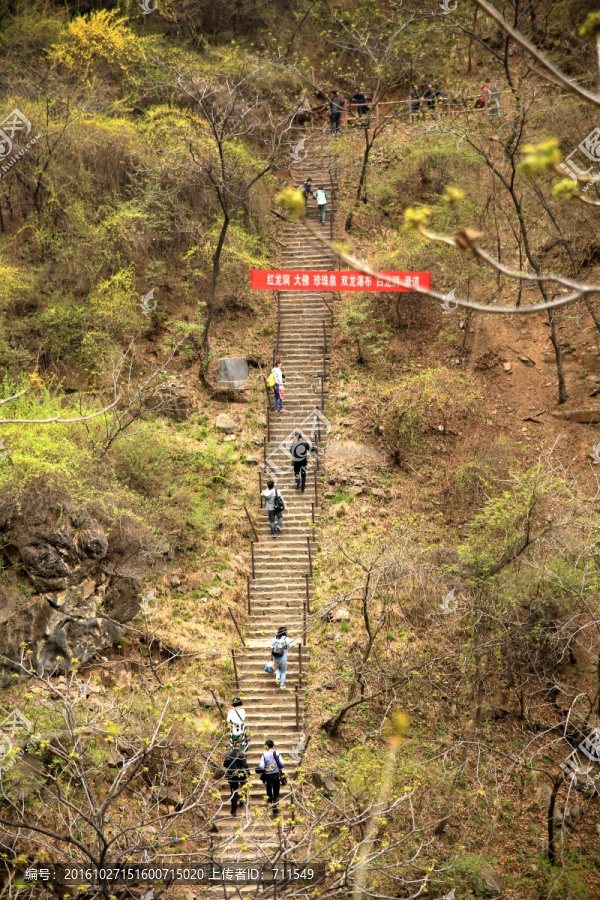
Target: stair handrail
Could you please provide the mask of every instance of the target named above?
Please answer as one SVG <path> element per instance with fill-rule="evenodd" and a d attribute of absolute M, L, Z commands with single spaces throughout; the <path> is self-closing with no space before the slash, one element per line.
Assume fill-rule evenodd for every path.
<path fill-rule="evenodd" d="M 247 650 L 247 646 L 232 609 L 228 605 L 228 610 L 239 636 L 243 646 Z"/>
<path fill-rule="evenodd" d="M 259 541 L 259 537 L 254 524 L 251 517 L 245 504 L 244 505 L 243 507 L 254 534 L 256 542 L 258 543 Z"/>
<path fill-rule="evenodd" d="M 331 167 L 329 167 L 329 173 L 330 183 L 332 202 L 330 214 L 330 238 L 333 242 L 334 234 L 335 203 L 335 190 Z"/>
<path fill-rule="evenodd" d="M 275 346 L 273 352 L 273 366 L 275 366 L 276 361 L 278 357 L 279 351 L 280 334 L 281 324 L 281 292 L 277 291 L 276 293 L 277 297 L 277 326 L 276 339 Z"/>
<path fill-rule="evenodd" d="M 267 428 L 267 441 L 270 442 L 270 406 L 269 389 L 266 377 L 264 379 L 264 383 L 266 395 L 266 400 L 267 406 L 266 410 Z"/>

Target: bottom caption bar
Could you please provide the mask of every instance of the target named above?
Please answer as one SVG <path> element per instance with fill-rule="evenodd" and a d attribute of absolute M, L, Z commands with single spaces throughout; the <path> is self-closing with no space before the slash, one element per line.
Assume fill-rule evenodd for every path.
<path fill-rule="evenodd" d="M 178 866 L 165 866 L 154 864 L 117 866 L 101 868 L 59 865 L 52 867 L 26 869 L 22 876 L 24 881 L 30 883 L 56 883 L 79 886 L 101 883 L 154 884 L 168 885 L 172 883 L 207 884 L 230 883 L 244 884 L 295 883 L 309 885 L 319 883 L 325 875 L 325 864 L 321 862 L 313 864 L 298 864 L 286 862 L 276 865 L 254 862 L 226 865 L 209 862 Z"/>

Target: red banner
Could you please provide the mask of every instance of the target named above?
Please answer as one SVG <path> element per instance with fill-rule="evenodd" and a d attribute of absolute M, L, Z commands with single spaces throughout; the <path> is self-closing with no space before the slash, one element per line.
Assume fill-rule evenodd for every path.
<path fill-rule="evenodd" d="M 386 272 L 380 273 L 393 279 L 396 283 L 392 285 L 381 280 L 352 271 L 310 270 L 267 270 L 251 269 L 251 289 L 256 290 L 323 291 L 360 291 L 401 292 L 409 291 L 416 286 L 426 289 L 430 289 L 431 272 Z"/>

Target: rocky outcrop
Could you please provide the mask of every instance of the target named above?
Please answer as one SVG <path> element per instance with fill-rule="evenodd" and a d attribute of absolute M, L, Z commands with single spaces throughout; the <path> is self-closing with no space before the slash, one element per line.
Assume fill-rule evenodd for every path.
<path fill-rule="evenodd" d="M 170 376 L 157 387 L 150 390 L 145 398 L 145 405 L 150 409 L 159 414 L 177 421 L 183 421 L 189 417 L 195 409 L 192 397 L 187 387 L 174 376 Z"/>
<path fill-rule="evenodd" d="M 0 529 L 4 547 L 5 569 L 0 585 L 0 655 L 5 664 L 16 663 L 24 655 L 38 672 L 57 671 L 66 672 L 72 667 L 72 660 L 87 661 L 98 651 L 112 644 L 124 631 L 123 625 L 134 617 L 140 609 L 141 585 L 135 576 L 117 573 L 109 562 L 109 540 L 103 528 L 91 518 L 80 513 L 70 514 L 62 508 L 59 527 L 46 523 L 33 523 L 22 516 L 8 519 Z"/>

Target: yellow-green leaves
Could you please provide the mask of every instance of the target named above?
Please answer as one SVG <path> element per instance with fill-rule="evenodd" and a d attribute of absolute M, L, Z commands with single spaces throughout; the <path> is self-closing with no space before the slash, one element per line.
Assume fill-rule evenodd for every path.
<path fill-rule="evenodd" d="M 584 23 L 579 30 L 580 35 L 586 37 L 595 38 L 600 32 L 600 12 L 592 12 L 594 13 L 589 13 Z"/>
<path fill-rule="evenodd" d="M 524 150 L 525 155 L 519 167 L 519 173 L 532 177 L 548 171 L 560 162 L 561 154 L 557 139 L 551 139 L 536 145 L 525 145 Z"/>
<path fill-rule="evenodd" d="M 108 76 L 119 76 L 125 73 L 131 65 L 142 58 L 141 41 L 127 25 L 124 17 L 118 18 L 118 11 L 98 10 L 87 16 L 77 16 L 71 21 L 63 34 L 59 43 L 51 47 L 49 57 L 54 64 L 61 66 L 69 72 L 87 79 L 93 74 Z"/>
<path fill-rule="evenodd" d="M 552 189 L 552 196 L 555 198 L 559 198 L 563 197 L 569 199 L 579 196 L 579 185 L 570 178 L 565 178 L 558 182 Z"/>
<path fill-rule="evenodd" d="M 453 209 L 465 198 L 465 192 L 458 188 L 451 186 L 447 186 L 443 196 L 443 201 Z"/>
<path fill-rule="evenodd" d="M 431 209 L 425 206 L 424 207 L 412 208 L 407 208 L 405 211 L 405 217 L 402 232 L 405 233 L 425 227 L 428 223 L 431 213 Z"/>
<path fill-rule="evenodd" d="M 393 748 L 399 746 L 406 734 L 409 726 L 409 719 L 405 714 L 398 710 L 397 710 L 392 714 L 391 721 L 391 733 L 390 742 Z"/>
<path fill-rule="evenodd" d="M 291 188 L 287 188 L 278 195 L 276 199 L 277 203 L 284 208 L 291 218 L 295 219 L 304 218 L 306 211 L 302 190 L 296 190 Z"/>

